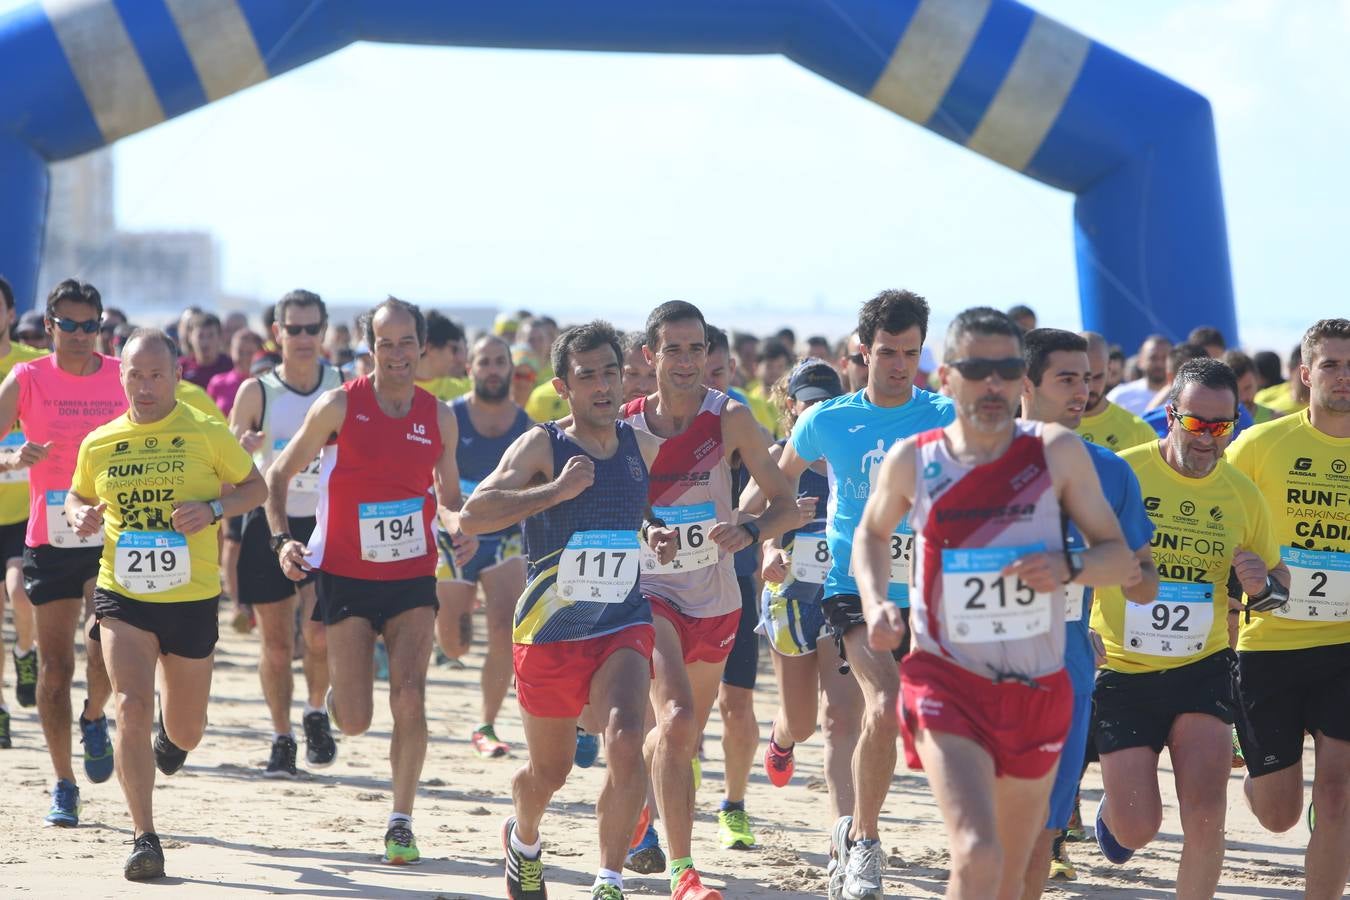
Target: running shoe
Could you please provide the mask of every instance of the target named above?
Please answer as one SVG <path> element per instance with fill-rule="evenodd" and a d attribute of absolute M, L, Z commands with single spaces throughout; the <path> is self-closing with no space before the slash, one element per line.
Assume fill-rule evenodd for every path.
<path fill-rule="evenodd" d="M 271 747 L 270 757 L 264 772 L 264 777 L 272 779 L 283 778 L 294 778 L 299 774 L 296 767 L 297 747 L 295 739 L 289 735 L 276 736 Z"/>
<path fill-rule="evenodd" d="M 80 715 L 79 722 L 82 742 L 84 746 L 83 755 L 86 774 L 92 783 L 104 783 L 111 777 L 114 771 L 114 757 L 112 744 L 108 732 L 108 724 L 106 716 L 100 716 L 98 720 L 90 721 Z"/>
<path fill-rule="evenodd" d="M 734 849 L 747 850 L 753 848 L 755 844 L 755 838 L 751 830 L 748 815 L 744 809 L 718 810 L 719 839 L 724 849 Z"/>
<path fill-rule="evenodd" d="M 504 758 L 508 756 L 510 751 L 509 745 L 499 740 L 495 734 L 494 725 L 484 724 L 472 733 L 471 741 L 478 756 L 483 759 Z"/>
<path fill-rule="evenodd" d="M 1111 862 L 1120 865 L 1128 861 L 1133 855 L 1135 851 L 1125 847 L 1116 840 L 1107 827 L 1103 818 L 1103 811 L 1105 804 L 1104 794 L 1097 807 L 1095 817 L 1095 834 L 1098 845 L 1103 855 Z"/>
<path fill-rule="evenodd" d="M 851 844 L 849 839 L 852 823 L 852 816 L 845 815 L 836 820 L 831 831 L 831 846 L 827 865 L 828 885 L 828 900 L 842 900 L 845 875 Z"/>
<path fill-rule="evenodd" d="M 8 711 L 4 709 L 0 709 L 0 749 L 12 749 L 11 724 L 11 717 Z"/>
<path fill-rule="evenodd" d="M 537 858 L 529 858 L 519 853 L 511 846 L 510 839 L 516 820 L 514 816 L 508 816 L 502 826 L 501 839 L 505 854 L 505 874 L 508 900 L 547 900 L 547 892 L 543 876 L 542 853 Z"/>
<path fill-rule="evenodd" d="M 699 875 L 695 869 L 691 868 L 683 872 L 671 893 L 671 900 L 724 900 L 721 892 L 703 885 Z"/>
<path fill-rule="evenodd" d="M 71 781 L 63 779 L 57 781 L 51 792 L 52 801 L 50 809 L 45 818 L 45 825 L 63 827 L 77 827 L 80 808 L 80 793 L 78 787 Z"/>
<path fill-rule="evenodd" d="M 1080 797 L 1076 794 L 1072 813 L 1065 831 L 1065 840 L 1071 843 L 1081 842 L 1087 839 L 1087 832 L 1083 825 L 1080 806 Z"/>
<path fill-rule="evenodd" d="M 882 848 L 878 839 L 860 839 L 851 845 L 845 870 L 842 897 L 846 900 L 883 900 L 884 895 L 882 883 L 885 862 Z"/>
<path fill-rule="evenodd" d="M 770 782 L 776 787 L 785 787 L 790 781 L 795 769 L 794 748 L 781 749 L 772 739 L 767 744 L 763 759 L 765 771 Z"/>
<path fill-rule="evenodd" d="M 21 656 L 13 654 L 16 671 L 16 699 L 21 707 L 30 708 L 36 704 L 35 696 L 38 677 L 38 651 L 35 646 L 25 655 Z"/>
<path fill-rule="evenodd" d="M 692 759 L 693 783 L 693 789 L 695 793 L 700 789 L 702 780 L 702 772 L 701 761 L 697 756 Z"/>
<path fill-rule="evenodd" d="M 234 631 L 240 634 L 247 634 L 253 630 L 256 625 L 256 621 L 254 615 L 251 605 L 239 605 L 232 617 L 231 624 Z"/>
<path fill-rule="evenodd" d="M 653 825 L 649 823 L 646 827 L 642 837 L 628 852 L 625 862 L 625 868 L 641 874 L 655 874 L 665 872 L 667 865 L 666 857 L 659 843 L 659 836 Z"/>
<path fill-rule="evenodd" d="M 630 843 L 630 849 L 637 846 L 645 836 L 646 830 L 651 827 L 652 819 L 650 805 L 645 803 L 640 811 L 639 816 Z"/>
<path fill-rule="evenodd" d="M 144 832 L 132 840 L 133 848 L 124 865 L 124 876 L 128 881 L 143 881 L 164 877 L 164 856 L 158 835 L 152 832 Z"/>
<path fill-rule="evenodd" d="M 305 733 L 307 765 L 312 768 L 324 768 L 333 764 L 337 755 L 337 745 L 331 731 L 330 718 L 325 711 L 315 710 L 304 715 L 302 724 Z"/>
<path fill-rule="evenodd" d="M 382 640 L 376 640 L 374 648 L 375 679 L 388 682 L 389 677 L 389 659 L 387 649 Z"/>
<path fill-rule="evenodd" d="M 578 727 L 576 739 L 576 747 L 574 755 L 574 764 L 581 768 L 589 768 L 595 763 L 599 753 L 599 741 L 598 736 L 589 733 Z"/>
<path fill-rule="evenodd" d="M 1307 812 L 1307 824 L 1310 834 L 1315 830 L 1316 818 L 1315 809 L 1312 801 L 1310 799 Z"/>
<path fill-rule="evenodd" d="M 175 745 L 168 737 L 163 722 L 162 710 L 161 709 L 154 738 L 153 748 L 157 767 L 164 775 L 172 775 L 179 771 L 185 763 L 188 753 Z"/>
<path fill-rule="evenodd" d="M 616 886 L 606 883 L 602 883 L 593 887 L 591 896 L 592 900 L 623 900 L 624 896 L 623 891 Z"/>
<path fill-rule="evenodd" d="M 399 818 L 387 831 L 385 837 L 385 854 L 382 860 L 387 864 L 400 866 L 420 863 L 420 854 L 409 822 Z"/>
<path fill-rule="evenodd" d="M 1050 863 L 1048 876 L 1050 880 L 1058 880 L 1072 881 L 1077 879 L 1076 871 L 1067 853 L 1066 838 L 1063 832 L 1054 839 L 1052 847 L 1052 857 Z"/>
<path fill-rule="evenodd" d="M 1232 729 L 1231 745 L 1232 743 L 1232 757 L 1231 768 L 1237 770 L 1245 767 L 1245 759 L 1235 727 Z"/>

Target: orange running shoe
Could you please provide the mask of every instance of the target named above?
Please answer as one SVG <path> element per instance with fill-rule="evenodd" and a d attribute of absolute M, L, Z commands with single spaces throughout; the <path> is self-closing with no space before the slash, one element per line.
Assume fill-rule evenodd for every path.
<path fill-rule="evenodd" d="M 763 761 L 768 780 L 776 787 L 785 787 L 790 781 L 795 768 L 794 752 L 793 748 L 781 749 L 771 738 L 766 747 Z"/>
<path fill-rule="evenodd" d="M 644 802 L 630 845 L 630 850 L 637 848 L 642 841 L 651 822 L 651 813 L 648 805 Z"/>
<path fill-rule="evenodd" d="M 671 895 L 671 900 L 723 900 L 723 896 L 719 891 L 704 886 L 696 870 L 692 868 L 685 871 L 681 876 Z"/>

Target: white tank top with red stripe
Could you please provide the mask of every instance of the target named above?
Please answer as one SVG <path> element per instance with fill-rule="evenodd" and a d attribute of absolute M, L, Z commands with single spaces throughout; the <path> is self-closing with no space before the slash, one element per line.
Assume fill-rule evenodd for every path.
<path fill-rule="evenodd" d="M 1025 680 L 1044 676 L 1064 668 L 1065 596 L 1062 590 L 1040 595 L 1018 579 L 998 574 L 1009 562 L 1036 550 L 1063 552 L 1064 522 L 1043 448 L 1042 423 L 1018 422 L 1012 443 L 999 459 L 979 466 L 964 465 L 951 455 L 942 428 L 918 436 L 915 502 L 909 518 L 915 534 L 914 558 L 916 591 L 912 594 L 910 623 L 916 648 L 939 656 L 974 673 L 996 680 Z"/>
<path fill-rule="evenodd" d="M 640 580 L 643 591 L 660 597 L 682 613 L 699 619 L 729 614 L 742 608 L 734 567 L 734 554 L 722 554 L 708 533 L 717 522 L 731 522 L 733 513 L 732 476 L 722 431 L 722 415 L 730 398 L 719 391 L 708 388 L 697 415 L 684 432 L 663 440 L 657 458 L 650 469 L 649 498 L 654 514 L 679 532 L 679 549 L 673 562 L 663 565 L 644 547 Z M 645 416 L 647 397 L 638 397 L 625 406 L 621 418 L 635 429 L 652 433 Z"/>

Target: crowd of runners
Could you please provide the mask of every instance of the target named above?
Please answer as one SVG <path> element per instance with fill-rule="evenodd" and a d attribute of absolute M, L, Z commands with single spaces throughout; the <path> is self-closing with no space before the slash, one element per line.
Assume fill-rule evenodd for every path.
<path fill-rule="evenodd" d="M 793 780 L 797 742 L 823 741 L 830 900 L 879 900 L 887 894 L 880 822 L 898 761 L 925 772 L 948 836 L 950 898 L 1038 898 L 1049 878 L 1076 878 L 1067 845 L 1094 838 L 1103 858 L 1122 865 L 1162 827 L 1159 754 L 1169 751 L 1185 844 L 1173 879 L 1178 898 L 1213 897 L 1224 860 L 1228 776 L 1245 765 L 1244 799 L 1263 828 L 1282 833 L 1307 820 L 1306 897 L 1341 897 L 1350 864 L 1350 319 L 1316 321 L 1289 358 L 1230 350 L 1217 330 L 1199 327 L 1181 344 L 1153 335 L 1130 357 L 1101 335 L 1038 326 L 1031 309 L 968 308 L 930 337 L 928 302 L 910 291 L 886 290 L 862 304 L 846 340 L 726 334 L 687 301 L 661 303 L 628 335 L 599 320 L 566 327 L 522 311 L 473 336 L 445 316 L 390 297 L 347 327 L 309 290 L 290 291 L 256 323 L 191 308 L 165 329 L 135 327 L 86 282 L 62 281 L 38 311 L 15 317 L 13 292 L 0 279 L 0 534 L 16 702 L 37 708 L 54 776 L 46 825 L 77 827 L 81 808 L 73 739 L 78 732 L 87 782 L 119 779 L 135 835 L 124 877 L 142 881 L 166 874 L 153 806 L 156 771 L 172 776 L 205 738 L 219 621 L 259 635 L 258 673 L 273 743 L 260 777 L 286 778 L 334 763 L 342 741 L 371 727 L 376 680 L 388 681 L 392 802 L 383 836 L 385 863 L 419 862 L 412 817 L 427 748 L 426 677 L 434 655 L 458 666 L 482 621 L 481 714 L 471 749 L 485 759 L 517 760 L 501 842 L 507 898 L 547 897 L 549 802 L 576 767 L 606 764 L 596 805 L 595 899 L 624 897 L 624 871 L 669 875 L 672 900 L 716 900 L 692 856 L 703 733 L 715 706 L 722 721 L 726 785 L 716 813 L 720 845 L 751 852 L 757 844 L 747 784 L 756 765 L 779 788 Z M 753 696 L 764 645 L 779 687 L 769 732 L 760 734 Z M 1089 762 L 1099 761 L 1105 794 L 1085 827 L 1077 785 Z M 523 733 L 498 734 L 498 716 L 514 688 Z M 10 747 L 13 723 L 0 691 L 0 748 Z M 75 708 L 71 689 L 82 646 L 86 694 Z M 296 737 L 293 661 L 305 679 Z M 1308 734 L 1315 751 L 1309 791 L 1302 758 Z"/>

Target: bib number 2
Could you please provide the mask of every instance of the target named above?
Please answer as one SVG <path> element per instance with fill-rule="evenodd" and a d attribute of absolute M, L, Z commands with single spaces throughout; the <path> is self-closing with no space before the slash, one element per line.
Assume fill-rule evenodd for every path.
<path fill-rule="evenodd" d="M 1350 554 L 1308 550 L 1285 546 L 1281 548 L 1281 557 L 1288 567 L 1291 577 L 1289 602 L 1286 607 L 1275 612 L 1277 617 L 1301 621 L 1330 622 L 1343 621 L 1350 617 Z"/>

